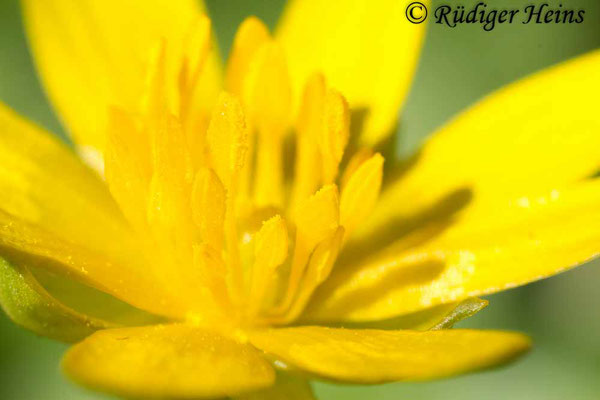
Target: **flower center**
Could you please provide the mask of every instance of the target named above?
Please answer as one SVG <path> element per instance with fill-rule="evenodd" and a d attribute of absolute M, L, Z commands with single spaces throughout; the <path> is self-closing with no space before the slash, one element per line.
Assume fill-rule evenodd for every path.
<path fill-rule="evenodd" d="M 305 84 L 304 93 L 294 101 L 284 53 L 259 20 L 252 18 L 243 23 L 236 37 L 226 74 L 225 86 L 228 91 L 221 94 L 209 116 L 195 101 L 207 59 L 209 37 L 206 23 L 199 23 L 192 38 L 201 54 L 182 57 L 176 88 L 169 80 L 168 55 L 163 44 L 154 61 L 141 115 L 113 112 L 106 158 L 107 180 L 114 196 L 141 237 L 149 256 L 150 271 L 182 298 L 186 311 L 183 317 L 199 324 L 235 326 L 286 324 L 298 318 L 314 291 L 328 276 L 344 241 L 373 207 L 381 184 L 383 157 L 363 149 L 347 162 L 344 174 L 338 174 L 349 135 L 349 107 L 341 93 L 327 87 L 324 77 L 317 73 Z M 286 152 L 284 143 L 291 136 L 294 150 Z M 123 142 L 124 135 L 135 140 L 129 144 Z"/>

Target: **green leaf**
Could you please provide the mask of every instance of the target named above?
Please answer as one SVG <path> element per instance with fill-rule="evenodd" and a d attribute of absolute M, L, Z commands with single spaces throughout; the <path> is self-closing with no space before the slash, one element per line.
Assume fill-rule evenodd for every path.
<path fill-rule="evenodd" d="M 63 305 L 87 316 L 104 321 L 109 321 L 112 325 L 121 326 L 141 326 L 158 324 L 168 322 L 165 318 L 144 311 L 122 301 L 108 294 L 63 275 L 52 272 L 50 268 L 46 268 L 37 264 L 31 264 L 29 270 L 36 280 L 46 291 L 50 296 Z"/>
<path fill-rule="evenodd" d="M 0 257 L 0 305 L 7 315 L 17 324 L 37 334 L 56 340 L 67 342 L 76 342 L 98 330 L 116 326 L 99 319 L 88 317 L 64 305 L 49 294 L 39 283 L 24 265 L 18 265 Z"/>
<path fill-rule="evenodd" d="M 439 322 L 437 324 L 430 328 L 430 330 L 450 329 L 458 322 L 475 314 L 487 306 L 490 302 L 475 297 L 466 299 L 461 302 Z"/>

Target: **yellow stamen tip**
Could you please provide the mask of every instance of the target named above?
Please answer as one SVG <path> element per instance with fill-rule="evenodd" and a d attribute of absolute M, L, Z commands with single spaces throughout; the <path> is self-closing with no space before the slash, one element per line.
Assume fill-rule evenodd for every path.
<path fill-rule="evenodd" d="M 292 103 L 292 94 L 288 69 L 283 50 L 275 41 L 265 41 L 260 47 L 252 59 L 244 85 L 243 92 L 243 99 L 252 120 L 261 132 L 268 134 L 281 134 L 290 122 Z"/>
<path fill-rule="evenodd" d="M 320 137 L 319 142 L 323 159 L 324 179 L 326 183 L 333 182 L 337 175 L 339 163 L 341 162 L 344 151 L 349 139 L 350 113 L 348 104 L 345 98 L 337 91 L 330 89 L 327 93 L 325 103 L 323 121 L 323 133 Z"/>
<path fill-rule="evenodd" d="M 268 29 L 262 21 L 255 17 L 248 17 L 241 24 L 236 34 L 227 67 L 225 82 L 226 88 L 233 93 L 241 95 L 243 90 L 243 83 L 254 55 L 261 45 L 271 38 Z"/>
<path fill-rule="evenodd" d="M 231 186 L 235 173 L 241 170 L 245 164 L 249 145 L 248 131 L 245 117 L 240 103 L 234 95 L 224 92 L 219 97 L 217 104 L 213 112 L 207 133 L 207 137 L 211 162 L 220 179 L 227 189 Z"/>
<path fill-rule="evenodd" d="M 344 226 L 349 233 L 353 231 L 361 221 L 369 215 L 377 200 L 382 182 L 384 157 L 377 153 L 361 164 L 350 177 L 342 192 L 340 206 L 340 213 L 341 225 Z"/>

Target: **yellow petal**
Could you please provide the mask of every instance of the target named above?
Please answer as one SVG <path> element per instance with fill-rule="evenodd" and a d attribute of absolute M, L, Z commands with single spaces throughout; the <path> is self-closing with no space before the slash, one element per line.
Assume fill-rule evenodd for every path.
<path fill-rule="evenodd" d="M 79 161 L 72 152 L 60 143 L 49 133 L 26 121 L 0 103 L 0 209 L 30 223 L 39 225 L 48 231 L 58 234 L 63 238 L 85 244 L 89 247 L 98 249 L 111 244 L 111 235 L 113 240 L 123 236 L 124 222 L 114 202 L 102 181 Z M 94 226 L 93 230 L 88 228 Z"/>
<path fill-rule="evenodd" d="M 71 309 L 52 297 L 38 282 L 25 266 L 17 267 L 17 263 L 12 263 L 0 257 L 0 305 L 5 312 L 15 323 L 40 335 L 56 340 L 68 342 L 74 342 L 82 339 L 97 330 L 112 327 L 108 322 L 86 316 Z"/>
<path fill-rule="evenodd" d="M 405 13 L 410 0 L 391 0 L 373 2 L 366 0 L 339 2 L 315 0 L 292 0 L 288 4 L 276 33 L 276 38 L 283 46 L 289 61 L 292 85 L 297 102 L 308 77 L 316 71 L 323 72 L 331 86 L 339 90 L 348 100 L 353 111 L 359 114 L 365 113 L 362 140 L 370 144 L 378 142 L 392 131 L 400 108 L 408 91 L 419 54 L 425 24 L 413 24 L 408 22 Z"/>
<path fill-rule="evenodd" d="M 408 380 L 422 380 L 443 377 L 489 367 L 507 362 L 520 355 L 530 347 L 530 341 L 526 336 L 516 333 L 489 331 L 455 330 L 429 331 L 423 332 L 405 331 L 351 330 L 308 326 L 260 331 L 249 334 L 251 343 L 285 363 L 321 377 L 337 381 L 363 383 L 378 383 Z"/>
<path fill-rule="evenodd" d="M 133 116 L 122 110 L 114 108 L 109 113 L 109 124 L 106 149 L 104 161 L 106 181 L 113 196 L 118 203 L 123 213 L 136 228 L 143 231 L 147 228 L 147 218 L 145 206 L 149 198 L 149 187 L 152 173 L 151 146 L 149 135 L 141 130 Z"/>
<path fill-rule="evenodd" d="M 595 93 L 600 92 L 600 49 L 591 53 L 548 69 L 504 88 L 484 99 L 443 127 L 427 141 L 415 162 L 397 182 L 383 192 L 376 209 L 368 223 L 360 232 L 369 237 L 374 230 L 385 226 L 393 219 L 400 219 L 426 211 L 462 189 L 470 191 L 475 201 L 500 198 L 509 198 L 561 187 L 594 174 L 600 166 L 600 156 L 597 150 L 600 146 L 600 115 L 597 110 Z"/>
<path fill-rule="evenodd" d="M 409 235 L 380 252 L 363 259 L 353 257 L 356 264 L 340 266 L 323 286 L 309 312 L 312 317 L 343 320 L 376 320 L 412 312 L 440 304 L 459 301 L 468 297 L 488 294 L 523 284 L 555 274 L 594 258 L 600 254 L 600 179 L 593 179 L 567 188 L 554 190 L 546 194 L 490 203 L 471 209 L 451 225 L 417 242 Z"/>
<path fill-rule="evenodd" d="M 159 284 L 160 280 L 146 269 L 131 233 L 106 187 L 96 174 L 85 167 L 70 150 L 59 143 L 52 135 L 21 119 L 0 103 L 0 242 L 5 250 L 9 249 L 44 259 L 43 266 L 63 274 L 69 274 L 97 288 L 144 309 L 164 313 L 173 307 L 172 299 Z"/>
<path fill-rule="evenodd" d="M 264 388 L 274 384 L 275 374 L 268 362 L 253 348 L 216 334 L 185 325 L 166 325 L 138 328 L 108 330 L 98 332 L 69 350 L 63 361 L 63 367 L 71 378 L 87 386 L 124 397 L 145 398 L 183 398 L 226 397 Z"/>
<path fill-rule="evenodd" d="M 291 375 L 287 373 L 280 373 L 277 377 L 276 383 L 270 388 L 251 393 L 247 395 L 235 397 L 235 399 L 242 400 L 316 400 L 310 385 L 307 380 L 301 377 Z"/>
<path fill-rule="evenodd" d="M 152 49 L 162 37 L 175 46 L 175 53 L 180 54 L 185 35 L 191 28 L 200 11 L 197 0 L 187 0 L 172 2 L 162 0 L 121 2 L 112 0 L 99 2 L 87 0 L 74 3 L 66 0 L 43 2 L 32 0 L 22 0 L 26 31 L 39 73 L 52 101 L 68 130 L 79 144 L 93 146 L 103 151 L 105 143 L 104 132 L 106 127 L 109 105 L 116 105 L 130 111 L 137 110 L 143 89 L 145 65 Z M 169 67 L 169 74 L 175 82 L 179 66 L 173 61 Z"/>

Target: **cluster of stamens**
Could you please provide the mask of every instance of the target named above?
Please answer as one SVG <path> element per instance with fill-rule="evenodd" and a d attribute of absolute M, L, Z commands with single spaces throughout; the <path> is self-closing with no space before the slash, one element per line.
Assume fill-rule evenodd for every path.
<path fill-rule="evenodd" d="M 302 96 L 294 96 L 283 51 L 260 21 L 250 17 L 239 29 L 227 67 L 223 91 L 209 112 L 202 82 L 211 75 L 210 21 L 201 19 L 190 35 L 188 48 L 175 64 L 178 71 L 176 84 L 170 81 L 169 43 L 162 44 L 153 61 L 141 113 L 136 114 L 112 110 L 106 157 L 106 177 L 112 192 L 129 221 L 140 235 L 148 260 L 148 272 L 169 283 L 185 304 L 186 314 L 182 317 L 199 324 L 266 325 L 288 323 L 298 318 L 315 290 L 328 276 L 343 244 L 374 206 L 381 186 L 383 158 L 367 150 L 359 150 L 351 157 L 343 157 L 350 135 L 350 111 L 344 96 L 327 86 L 324 76 L 317 72 L 307 80 Z M 294 133 L 292 146 L 286 146 L 290 133 Z M 343 175 L 339 173 L 341 163 L 345 166 Z"/>

